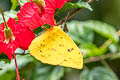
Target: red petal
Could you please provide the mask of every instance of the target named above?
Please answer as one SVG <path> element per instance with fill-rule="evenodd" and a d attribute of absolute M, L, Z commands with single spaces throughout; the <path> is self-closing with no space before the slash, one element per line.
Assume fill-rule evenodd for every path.
<path fill-rule="evenodd" d="M 13 32 L 17 31 L 16 30 L 16 23 L 15 19 L 11 18 L 10 17 L 7 23 L 9 27 L 12 31 Z"/>
<path fill-rule="evenodd" d="M 24 26 L 29 26 L 29 28 L 33 30 L 34 29 L 44 24 L 42 22 L 40 19 L 41 19 L 41 15 L 39 9 L 36 5 L 36 4 L 32 2 L 28 2 L 23 5 L 22 9 L 20 9 L 20 11 L 17 15 L 20 23 L 24 24 Z"/>
<path fill-rule="evenodd" d="M 13 42 L 14 42 L 14 44 L 23 49 L 26 50 L 28 49 L 28 47 L 33 39 L 35 38 L 35 34 L 33 32 L 33 30 L 32 32 L 29 28 L 28 30 L 28 27 L 25 26 L 20 23 L 19 24 L 19 20 L 17 24 L 16 25 L 16 21 L 14 19 L 10 18 L 7 23 L 10 28 L 12 29 L 15 39 Z"/>
<path fill-rule="evenodd" d="M 21 28 L 19 32 L 21 33 L 17 35 L 16 36 L 16 40 L 18 43 L 16 44 L 20 45 L 18 46 L 24 50 L 27 50 L 29 45 L 30 45 L 32 41 L 35 37 L 35 35 L 32 30 L 31 32 L 29 29 L 25 28 Z M 18 24 L 19 27 L 22 27 L 20 26 L 22 25 Z"/>
<path fill-rule="evenodd" d="M 3 47 L 1 42 L 0 44 L 0 55 L 3 51 L 3 48 L 1 47 Z"/>
<path fill-rule="evenodd" d="M 3 43 L 5 39 L 4 34 L 1 30 L 0 32 L 0 43 Z"/>
<path fill-rule="evenodd" d="M 4 26 L 5 28 L 4 24 L 0 24 L 0 43 L 3 43 L 4 39 L 5 41 L 4 30 Z"/>

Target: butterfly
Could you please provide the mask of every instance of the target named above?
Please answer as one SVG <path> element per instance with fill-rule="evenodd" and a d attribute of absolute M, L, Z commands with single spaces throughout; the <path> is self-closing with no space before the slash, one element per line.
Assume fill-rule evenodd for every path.
<path fill-rule="evenodd" d="M 60 27 L 61 26 L 54 26 L 52 27 L 47 30 L 42 34 L 34 39 L 29 47 L 30 54 L 35 57 L 35 58 L 43 63 L 54 65 L 64 66 L 66 67 L 70 67 L 78 69 L 82 69 L 83 65 L 83 56 L 81 52 L 80 51 L 80 50 L 74 42 Z"/>

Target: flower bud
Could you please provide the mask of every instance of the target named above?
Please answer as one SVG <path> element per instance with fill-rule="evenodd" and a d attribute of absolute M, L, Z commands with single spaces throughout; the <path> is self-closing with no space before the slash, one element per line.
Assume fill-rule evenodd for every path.
<path fill-rule="evenodd" d="M 15 36 L 14 38 L 12 31 L 9 27 L 4 29 L 5 39 L 4 43 L 8 44 L 10 40 L 10 39 L 15 40 Z"/>

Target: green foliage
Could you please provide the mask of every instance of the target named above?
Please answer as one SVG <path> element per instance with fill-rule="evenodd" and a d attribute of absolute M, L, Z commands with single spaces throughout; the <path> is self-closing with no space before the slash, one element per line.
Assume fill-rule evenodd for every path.
<path fill-rule="evenodd" d="M 92 9 L 90 5 L 86 2 L 81 2 L 81 0 L 76 3 L 67 2 L 63 7 L 63 8 L 57 11 L 56 14 L 59 14 L 65 11 L 76 8 L 84 8 L 88 9 L 92 11 Z"/>
<path fill-rule="evenodd" d="M 28 63 L 33 62 L 34 58 L 33 60 L 33 57 L 28 54 L 29 55 L 23 55 L 25 56 L 19 55 L 16 56 L 18 66 L 20 67 L 18 68 L 21 68 L 27 65 Z M 14 58 L 13 60 L 12 58 L 10 65 L 11 69 L 15 70 L 16 69 L 15 64 Z"/>
<path fill-rule="evenodd" d="M 60 80 L 61 78 L 62 76 L 63 78 L 64 72 L 64 67 L 56 66 L 52 66 L 44 64 L 41 63 L 37 61 L 36 63 L 33 58 L 29 55 L 22 56 L 18 55 L 17 57 L 17 61 L 19 69 L 22 69 L 23 67 L 27 67 L 28 64 L 32 62 L 33 63 L 33 62 L 37 64 L 35 65 L 36 64 L 32 64 L 31 69 L 34 68 L 34 69 L 35 69 L 33 73 L 32 72 L 32 76 L 30 76 L 30 80 Z M 15 68 L 14 59 L 13 59 L 10 64 L 6 63 L 3 61 L 0 62 L 0 70 L 1 68 L 0 73 L 0 78 L 2 79 L 6 79 L 5 76 L 9 74 L 8 73 L 12 75 L 8 77 L 10 78 L 6 80 L 13 80 L 14 76 L 15 78 L 15 73 L 14 72 Z M 25 76 L 27 74 L 26 72 Z M 35 68 L 33 67 L 34 66 L 35 66 Z M 27 76 L 26 77 L 27 79 Z"/>
<path fill-rule="evenodd" d="M 118 53 L 114 53 L 116 54 L 112 56 L 111 59 L 111 60 L 116 59 L 120 59 L 120 52 Z"/>
<path fill-rule="evenodd" d="M 50 80 L 60 80 L 64 75 L 64 67 L 57 66 L 56 68 L 55 66 L 50 76 Z"/>
<path fill-rule="evenodd" d="M 80 22 L 81 26 L 87 27 L 93 30 L 100 35 L 106 38 L 108 38 L 116 42 L 120 39 L 119 38 L 117 34 L 116 33 L 116 29 L 112 26 L 108 24 L 98 21 L 92 20 L 88 21 L 82 22 L 81 23 Z"/>
<path fill-rule="evenodd" d="M 104 54 L 107 50 L 106 48 L 101 48 L 100 46 L 100 48 L 96 46 L 93 42 L 95 37 L 94 37 L 95 35 L 94 34 L 96 33 L 103 37 L 108 38 L 106 39 L 111 39 L 115 42 L 119 41 L 117 40 L 119 39 L 117 33 L 116 35 L 116 31 L 114 27 L 105 23 L 98 21 L 92 20 L 88 20 L 90 21 L 72 21 L 67 23 L 69 32 L 68 31 L 68 36 L 69 34 L 71 38 L 76 42 L 79 47 L 80 47 L 81 51 L 83 51 L 84 55 L 84 58 L 87 58 L 93 56 L 100 56 Z"/>
<path fill-rule="evenodd" d="M 107 71 L 109 70 L 103 67 L 96 67 L 91 70 L 87 70 L 87 69 L 82 71 L 80 75 L 80 80 L 118 80 L 118 78 L 114 75 L 116 74 L 113 74 L 109 71 Z"/>
<path fill-rule="evenodd" d="M 40 35 L 38 34 L 44 30 L 44 29 L 40 27 L 39 27 L 35 29 L 34 32 L 36 35 Z"/>
<path fill-rule="evenodd" d="M 18 4 L 17 0 L 11 0 L 12 5 L 11 8 L 13 10 L 17 8 Z"/>
<path fill-rule="evenodd" d="M 63 78 L 64 72 L 64 67 L 56 66 L 56 67 L 48 65 L 42 64 L 43 63 L 38 63 L 36 67 L 36 69 L 33 75 L 32 76 L 32 80 L 60 80 L 61 78 L 62 76 Z"/>
<path fill-rule="evenodd" d="M 18 7 L 18 3 L 17 0 L 11 0 L 12 5 L 11 8 L 13 10 L 17 8 Z M 22 5 L 28 1 L 26 0 L 18 0 L 20 3 Z"/>
<path fill-rule="evenodd" d="M 5 71 L 6 72 L 10 70 L 15 70 L 16 68 L 15 67 L 15 63 L 13 58 L 10 63 L 11 64 L 7 63 L 6 63 L 3 61 L 0 62 L 0 67 L 1 71 L 0 69 L 0 75 L 4 74 L 5 73 L 5 75 L 6 75 Z M 26 55 L 24 56 L 18 55 L 17 57 L 16 55 L 17 61 L 19 68 L 21 68 L 25 66 L 29 63 L 33 61 L 33 59 L 30 55 Z"/>
<path fill-rule="evenodd" d="M 5 63 L 10 63 L 10 61 L 8 57 L 3 53 L 0 55 L 0 61 L 5 61 Z"/>
<path fill-rule="evenodd" d="M 0 75 L 1 75 L 6 72 L 7 72 L 7 71 L 9 68 L 9 64 L 4 62 L 5 61 L 0 61 L 0 67 L 1 71 L 0 69 Z"/>
<path fill-rule="evenodd" d="M 81 22 L 77 21 L 73 21 L 69 23 L 68 24 L 68 28 L 71 34 L 73 33 L 71 32 L 75 32 L 71 30 L 73 30 L 73 28 L 78 28 L 79 30 L 82 28 L 80 27 L 88 28 L 84 30 L 86 30 L 89 29 L 93 31 L 106 38 L 113 40 L 114 42 L 118 42 L 119 38 L 117 34 L 116 33 L 116 29 L 112 26 L 108 24 L 98 21 L 92 20 L 88 20 L 90 21 L 79 21 Z M 80 34 L 76 34 L 74 35 L 78 35 Z M 82 33 L 80 31 L 79 32 Z M 79 31 L 76 31 L 77 32 Z"/>
<path fill-rule="evenodd" d="M 89 70 L 85 69 L 81 72 L 80 76 L 80 80 L 89 80 L 88 75 L 89 77 Z"/>
<path fill-rule="evenodd" d="M 84 54 L 84 58 L 86 58 L 94 56 L 101 56 L 102 55 L 107 51 L 106 48 L 99 48 L 94 44 L 86 44 L 82 45 L 80 49 L 81 49 L 81 52 L 82 50 Z"/>
<path fill-rule="evenodd" d="M 71 21 L 73 22 L 68 22 L 67 25 L 69 32 L 68 33 L 73 40 L 79 45 L 79 44 L 92 43 L 94 39 L 94 32 L 90 29 L 86 27 L 84 27 L 78 24 L 80 23 L 76 21 Z"/>
<path fill-rule="evenodd" d="M 118 49 L 118 45 L 115 43 L 111 43 L 108 48 L 109 48 L 110 52 L 112 53 L 116 53 Z"/>
<path fill-rule="evenodd" d="M 0 75 L 0 79 L 3 80 L 15 80 L 16 76 L 16 73 L 12 71 L 7 71 L 4 75 Z"/>
<path fill-rule="evenodd" d="M 35 29 L 34 28 L 34 32 L 37 36 L 41 34 L 44 30 L 42 27 L 39 27 Z M 46 24 L 43 26 L 46 27 L 48 30 L 50 27 L 50 25 Z"/>

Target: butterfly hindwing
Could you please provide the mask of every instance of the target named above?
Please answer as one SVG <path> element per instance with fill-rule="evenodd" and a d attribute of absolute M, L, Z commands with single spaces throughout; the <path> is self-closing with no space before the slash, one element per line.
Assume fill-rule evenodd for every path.
<path fill-rule="evenodd" d="M 29 48 L 30 52 L 30 54 L 36 58 L 37 59 L 44 63 L 50 64 L 53 65 L 59 65 L 69 67 L 78 68 L 76 69 L 81 69 L 83 67 L 83 63 L 82 54 L 81 54 L 79 49 L 69 36 L 59 27 L 57 26 L 53 26 L 55 27 L 52 27 L 39 36 L 33 40 Z"/>

